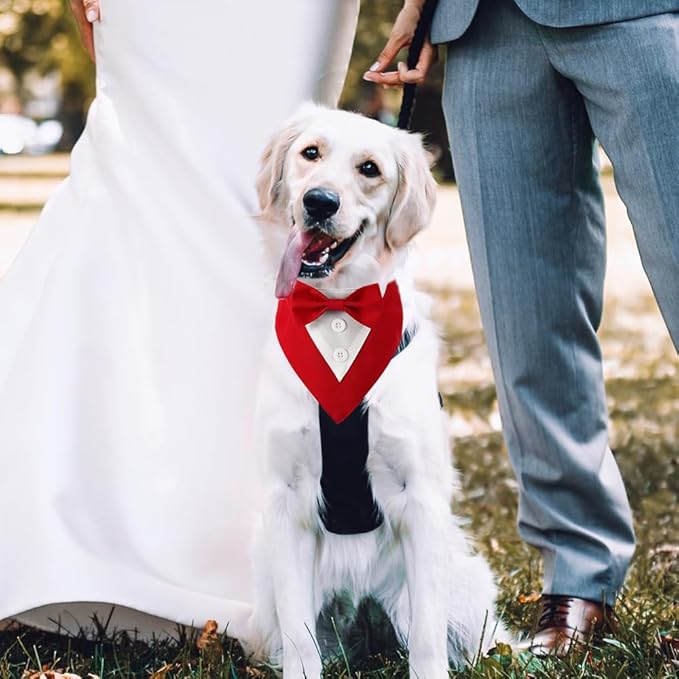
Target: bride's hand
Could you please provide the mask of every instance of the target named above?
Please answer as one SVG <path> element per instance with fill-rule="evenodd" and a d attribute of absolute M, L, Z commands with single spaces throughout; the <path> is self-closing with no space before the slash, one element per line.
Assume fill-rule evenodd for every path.
<path fill-rule="evenodd" d="M 401 49 L 407 46 L 412 42 L 420 17 L 424 0 L 406 0 L 402 9 L 396 19 L 387 43 L 373 66 L 363 75 L 363 79 L 380 84 L 387 87 L 398 87 L 408 83 L 419 84 L 424 81 L 433 62 L 437 60 L 437 50 L 426 37 L 417 65 L 412 69 L 408 69 L 405 63 L 399 62 L 396 71 L 384 72 Z"/>
<path fill-rule="evenodd" d="M 93 61 L 95 60 L 93 33 L 92 23 L 100 19 L 99 0 L 70 0 L 70 5 L 78 27 L 81 37 L 83 43 Z"/>

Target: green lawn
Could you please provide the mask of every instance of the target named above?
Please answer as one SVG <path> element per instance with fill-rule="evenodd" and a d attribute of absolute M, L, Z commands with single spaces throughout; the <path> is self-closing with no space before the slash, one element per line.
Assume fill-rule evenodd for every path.
<path fill-rule="evenodd" d="M 606 639 L 601 647 L 563 661 L 542 661 L 504 649 L 491 657 L 479 659 L 459 677 L 674 677 L 679 671 L 676 639 L 679 634 L 679 525 L 676 514 L 679 491 L 679 384 L 676 357 L 667 341 L 657 342 L 641 321 L 636 325 L 615 321 L 631 310 L 613 307 L 602 335 L 607 365 L 612 444 L 627 485 L 636 520 L 638 551 L 617 609 L 621 628 L 615 639 Z M 456 510 L 466 519 L 481 551 L 488 557 L 498 577 L 501 593 L 499 603 L 508 621 L 518 630 L 528 630 L 535 612 L 535 593 L 540 591 L 540 562 L 535 553 L 520 542 L 515 530 L 516 487 L 498 428 L 497 409 L 475 303 L 471 291 L 437 290 L 435 311 L 445 338 L 441 384 L 447 410 L 453 418 L 453 429 L 464 434 L 455 440 L 455 454 L 463 483 L 463 495 Z M 107 629 L 104 621 L 99 621 L 97 633 L 69 639 L 20 629 L 0 632 L 0 679 L 26 676 L 40 667 L 68 669 L 85 677 L 89 672 L 102 677 L 274 677 L 274 673 L 266 668 L 248 666 L 235 641 L 215 638 L 200 652 L 196 647 L 196 636 L 180 636 L 177 641 L 146 644 Z M 407 677 L 407 664 L 390 635 L 369 605 L 360 611 L 360 626 L 346 633 L 341 623 L 344 613 L 340 601 L 334 611 L 344 646 L 326 672 L 327 677 Z M 656 312 L 642 299 L 633 311 L 639 319 Z M 377 654 L 365 658 L 366 650 Z"/>

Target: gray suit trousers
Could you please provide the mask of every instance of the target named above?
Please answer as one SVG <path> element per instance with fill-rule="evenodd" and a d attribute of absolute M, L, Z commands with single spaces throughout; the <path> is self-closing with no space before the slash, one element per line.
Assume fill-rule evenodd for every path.
<path fill-rule="evenodd" d="M 675 346 L 679 346 L 679 14 L 669 13 L 602 25 L 564 28 L 545 27 L 532 20 L 511 0 L 483 0 L 465 36 L 448 44 L 443 102 L 461 197 L 481 313 L 495 375 L 506 443 L 519 483 L 519 530 L 524 540 L 542 550 L 545 566 L 544 592 L 615 602 L 634 549 L 632 521 L 624 486 L 608 444 L 607 411 L 597 330 L 601 317 L 605 260 L 604 207 L 593 150 L 596 135 L 613 163 L 617 187 L 633 223 L 642 260 Z"/>

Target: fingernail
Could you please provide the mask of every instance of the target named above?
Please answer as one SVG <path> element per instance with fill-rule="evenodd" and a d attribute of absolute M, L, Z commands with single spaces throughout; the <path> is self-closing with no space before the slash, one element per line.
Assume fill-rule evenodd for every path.
<path fill-rule="evenodd" d="M 380 68 L 380 64 L 379 62 L 375 62 L 369 69 L 369 71 L 373 72 Z"/>
<path fill-rule="evenodd" d="M 86 13 L 86 17 L 88 21 L 92 23 L 92 22 L 96 21 L 98 17 L 98 12 L 94 9 L 89 9 Z"/>

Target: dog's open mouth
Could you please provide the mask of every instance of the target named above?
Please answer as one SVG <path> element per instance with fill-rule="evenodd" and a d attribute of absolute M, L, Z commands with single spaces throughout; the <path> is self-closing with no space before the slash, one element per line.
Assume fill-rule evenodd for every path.
<path fill-rule="evenodd" d="M 299 276 L 310 278 L 319 278 L 328 276 L 333 270 L 335 264 L 343 258 L 362 233 L 362 226 L 350 237 L 343 240 L 338 240 L 317 228 L 311 229 L 312 238 L 302 254 L 302 261 Z"/>
<path fill-rule="evenodd" d="M 352 246 L 359 238 L 363 232 L 363 223 L 353 235 L 345 239 L 337 239 L 318 227 L 307 230 L 301 230 L 294 227 L 289 237 L 284 254 L 281 261 L 276 284 L 276 296 L 280 298 L 287 297 L 292 290 L 295 281 L 298 277 L 311 278 L 321 278 L 329 276 L 333 271 L 336 264 L 348 253 Z"/>

